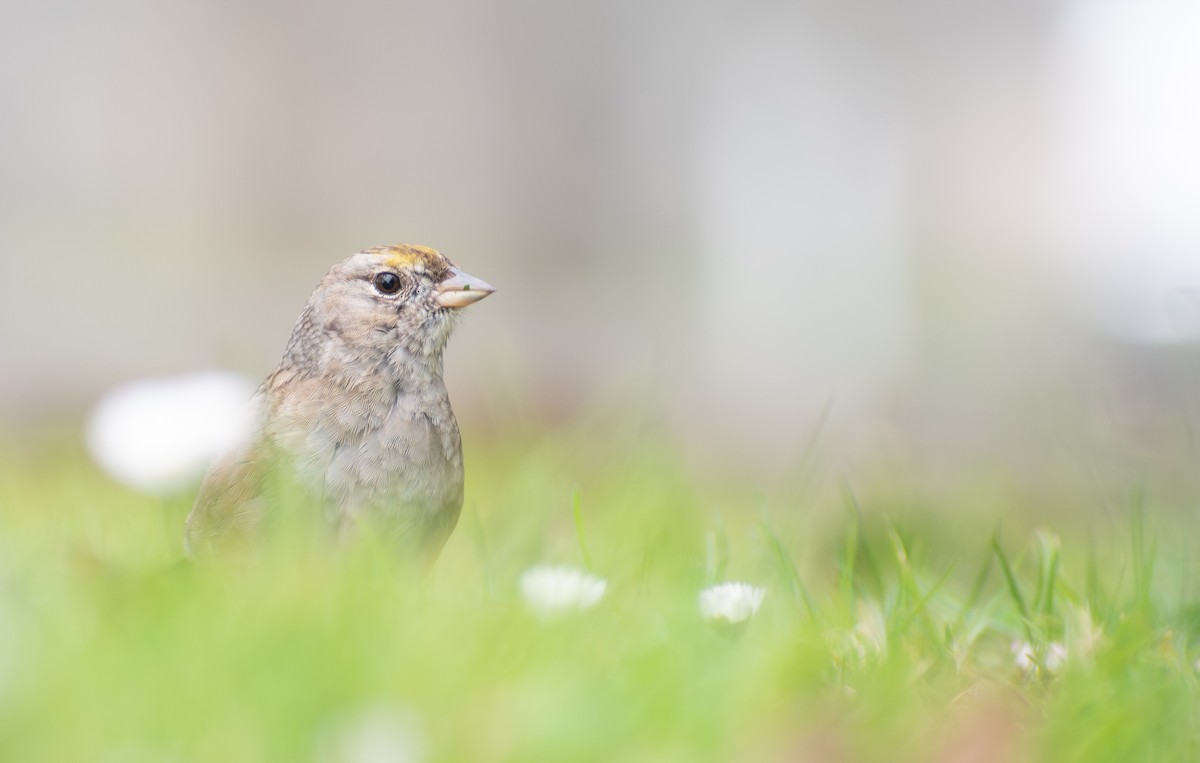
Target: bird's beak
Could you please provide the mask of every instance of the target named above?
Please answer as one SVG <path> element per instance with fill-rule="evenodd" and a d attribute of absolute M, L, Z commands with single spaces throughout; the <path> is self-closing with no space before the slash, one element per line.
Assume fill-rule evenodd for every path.
<path fill-rule="evenodd" d="M 441 307 L 450 308 L 461 308 L 477 302 L 495 291 L 493 287 L 482 280 L 468 274 L 457 268 L 450 268 L 450 276 L 438 284 L 436 294 L 436 301 Z"/>

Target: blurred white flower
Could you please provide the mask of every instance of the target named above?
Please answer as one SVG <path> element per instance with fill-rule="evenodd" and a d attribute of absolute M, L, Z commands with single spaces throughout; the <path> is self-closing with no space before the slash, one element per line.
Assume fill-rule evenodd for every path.
<path fill-rule="evenodd" d="M 1023 641 L 1014 641 L 1011 646 L 1011 650 L 1014 656 L 1014 661 L 1017 667 L 1024 673 L 1029 674 L 1035 672 L 1037 667 L 1036 656 L 1033 647 L 1029 642 Z"/>
<path fill-rule="evenodd" d="M 233 446 L 248 433 L 251 424 L 248 402 L 256 386 L 247 379 L 229 372 L 209 371 L 182 376 L 134 381 L 113 389 L 95 407 L 87 425 L 86 442 L 93 459 L 115 479 L 138 491 L 159 495 L 183 488 L 201 476 L 216 456 Z"/>
<path fill-rule="evenodd" d="M 1067 606 L 1065 621 L 1066 629 L 1066 644 L 1069 644 L 1071 654 L 1084 661 L 1090 661 L 1096 653 L 1104 639 L 1103 629 L 1092 617 L 1087 606 Z"/>
<path fill-rule="evenodd" d="M 1065 666 L 1067 659 L 1067 651 L 1065 645 L 1059 642 L 1053 642 L 1047 648 L 1044 660 L 1044 665 L 1047 671 L 1052 672 L 1058 672 L 1061 668 Z"/>
<path fill-rule="evenodd" d="M 582 610 L 591 607 L 603 596 L 607 585 L 606 581 L 581 570 L 568 567 L 546 566 L 536 566 L 523 573 L 519 582 L 520 593 L 530 607 L 541 617 L 551 617 L 565 612 Z"/>
<path fill-rule="evenodd" d="M 1040 667 L 1048 673 L 1055 673 L 1065 666 L 1068 654 L 1065 646 L 1060 642 L 1053 642 L 1048 645 L 1040 661 L 1034 648 L 1028 641 L 1013 641 L 1011 648 L 1016 666 L 1024 673 L 1031 676 L 1037 675 Z"/>
<path fill-rule="evenodd" d="M 727 582 L 708 587 L 699 593 L 699 608 L 702 615 L 706 620 L 736 623 L 748 620 L 758 611 L 766 592 L 763 588 L 740 582 Z"/>
<path fill-rule="evenodd" d="M 870 601 L 860 601 L 858 608 L 858 620 L 849 638 L 857 653 L 860 660 L 886 654 L 888 641 L 886 620 L 882 609 L 877 603 Z"/>
<path fill-rule="evenodd" d="M 338 720 L 322 730 L 317 739 L 316 760 L 322 763 L 418 763 L 427 759 L 427 744 L 421 720 L 414 712 L 403 706 L 376 704 Z"/>

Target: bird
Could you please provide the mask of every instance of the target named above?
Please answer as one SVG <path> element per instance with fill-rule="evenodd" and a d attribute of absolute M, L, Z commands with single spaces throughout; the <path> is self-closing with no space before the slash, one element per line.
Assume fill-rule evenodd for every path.
<path fill-rule="evenodd" d="M 332 267 L 315 288 L 296 321 L 279 364 L 265 379 L 249 401 L 246 434 L 238 445 L 215 461 L 203 481 L 186 523 L 184 546 L 188 556 L 209 555 L 255 536 L 278 512 L 310 512 L 338 538 L 353 536 L 365 525 L 381 531 L 402 553 L 430 565 L 454 529 L 462 507 L 464 471 L 460 433 L 443 379 L 443 353 L 460 310 L 494 293 L 493 286 L 465 272 L 444 254 L 423 245 L 399 244 L 361 250 Z"/>

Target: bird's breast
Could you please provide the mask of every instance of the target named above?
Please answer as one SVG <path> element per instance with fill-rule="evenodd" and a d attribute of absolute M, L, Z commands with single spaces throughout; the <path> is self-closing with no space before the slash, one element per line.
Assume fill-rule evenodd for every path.
<path fill-rule="evenodd" d="M 397 515 L 412 518 L 452 510 L 457 513 L 462 501 L 463 471 L 459 430 L 447 400 L 400 397 L 377 425 L 345 431 L 330 453 L 324 476 L 324 491 L 330 509 L 340 514 L 352 516 L 365 512 L 385 516 Z"/>

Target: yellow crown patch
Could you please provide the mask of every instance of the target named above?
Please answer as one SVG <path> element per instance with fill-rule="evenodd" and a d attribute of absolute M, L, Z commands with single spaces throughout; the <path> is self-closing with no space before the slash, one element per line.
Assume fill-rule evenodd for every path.
<path fill-rule="evenodd" d="M 404 244 L 376 247 L 364 251 L 383 257 L 385 264 L 398 270 L 406 269 L 420 271 L 428 270 L 432 272 L 438 272 L 444 269 L 446 265 L 446 259 L 437 251 L 431 248 L 419 245 Z"/>

